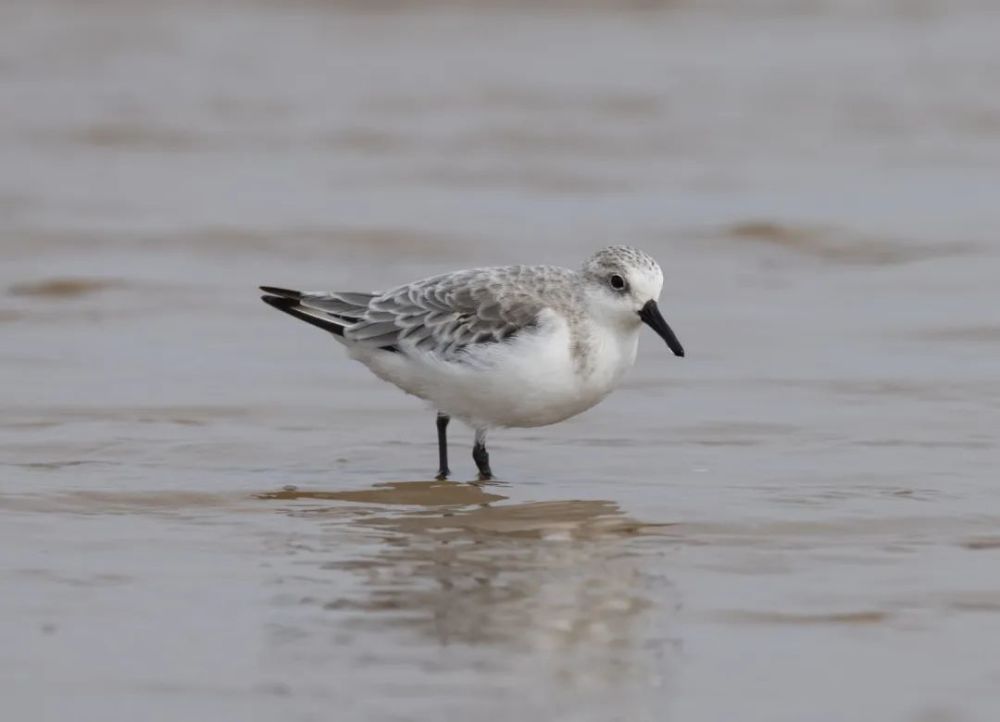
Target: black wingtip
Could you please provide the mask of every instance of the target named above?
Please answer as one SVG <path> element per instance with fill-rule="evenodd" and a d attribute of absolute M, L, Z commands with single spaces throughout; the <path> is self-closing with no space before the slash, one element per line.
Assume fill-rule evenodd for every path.
<path fill-rule="evenodd" d="M 297 301 L 295 299 L 273 295 L 264 295 L 260 297 L 262 301 L 272 306 L 281 310 L 286 310 L 296 305 Z"/>
<path fill-rule="evenodd" d="M 344 325 L 303 312 L 298 305 L 298 299 L 274 295 L 263 295 L 261 300 L 273 307 L 305 322 L 339 336 L 344 336 Z"/>
<path fill-rule="evenodd" d="M 294 299 L 299 299 L 303 296 L 302 292 L 296 290 L 267 286 L 261 286 L 258 288 L 268 294 L 285 298 Z"/>

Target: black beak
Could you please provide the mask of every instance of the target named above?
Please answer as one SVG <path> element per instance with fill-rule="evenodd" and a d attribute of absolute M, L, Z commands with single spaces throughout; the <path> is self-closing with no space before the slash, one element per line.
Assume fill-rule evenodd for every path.
<path fill-rule="evenodd" d="M 649 300 L 642 308 L 638 314 L 643 322 L 652 328 L 666 343 L 676 356 L 684 358 L 685 354 L 683 347 L 670 327 L 662 316 L 655 300 Z"/>

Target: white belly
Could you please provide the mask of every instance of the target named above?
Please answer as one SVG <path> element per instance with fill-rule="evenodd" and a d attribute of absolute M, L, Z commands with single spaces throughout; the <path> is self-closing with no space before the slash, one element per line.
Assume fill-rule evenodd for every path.
<path fill-rule="evenodd" d="M 635 358 L 638 332 L 625 334 L 591 333 L 587 337 L 585 364 L 574 355 L 570 330 L 562 318 L 552 313 L 544 313 L 536 330 L 515 336 L 510 342 L 484 346 L 463 362 L 446 361 L 418 352 L 398 353 L 352 348 L 352 356 L 363 362 L 378 376 L 395 384 L 405 391 L 429 401 L 436 409 L 454 416 L 476 427 L 531 427 L 552 424 L 587 410 L 604 398 L 618 383 Z"/>

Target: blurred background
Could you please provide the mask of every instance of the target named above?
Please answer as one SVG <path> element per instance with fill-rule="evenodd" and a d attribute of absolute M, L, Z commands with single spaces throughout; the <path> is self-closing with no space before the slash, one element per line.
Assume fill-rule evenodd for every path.
<path fill-rule="evenodd" d="M 994 721 L 1000 713 L 999 493 L 997 486 L 1000 206 L 1000 11 L 992 0 L 699 0 L 596 2 L 1 0 L 0 5 L 0 612 L 0 687 L 9 719 L 513 720 Z M 372 290 L 455 268 L 512 263 L 576 265 L 607 244 L 634 244 L 658 258 L 667 276 L 661 307 L 689 353 L 679 361 L 648 333 L 628 384 L 595 410 L 553 428 L 495 432 L 491 447 L 500 485 L 436 485 L 433 414 L 351 362 L 327 336 L 261 305 L 256 286 Z M 456 479 L 473 479 L 469 431 L 453 429 Z"/>

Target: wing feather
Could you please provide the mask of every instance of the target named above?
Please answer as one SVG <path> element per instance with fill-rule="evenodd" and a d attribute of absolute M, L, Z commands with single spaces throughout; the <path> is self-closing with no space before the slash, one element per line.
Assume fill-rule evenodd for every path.
<path fill-rule="evenodd" d="M 384 346 L 398 346 L 403 342 L 446 359 L 456 359 L 472 345 L 502 342 L 518 333 L 536 326 L 542 310 L 558 300 L 551 289 L 558 288 L 567 299 L 573 292 L 573 272 L 561 268 L 517 266 L 513 267 L 478 269 L 434 277 L 396 288 L 371 297 L 355 322 L 345 327 L 345 337 L 352 342 Z M 327 294 L 341 303 L 363 300 L 350 294 Z M 349 311 L 330 303 L 331 313 L 357 313 L 357 305 Z M 571 283 L 550 284 L 556 276 Z"/>
<path fill-rule="evenodd" d="M 396 352 L 418 349 L 446 360 L 462 360 L 470 347 L 502 342 L 538 325 L 540 312 L 549 307 L 572 309 L 579 301 L 578 275 L 569 270 L 545 266 L 512 266 L 508 267 L 475 269 L 430 278 L 395 288 L 379 294 L 354 292 L 302 292 L 273 287 L 262 287 L 267 294 L 263 299 L 283 311 L 342 336 L 349 342 Z"/>

